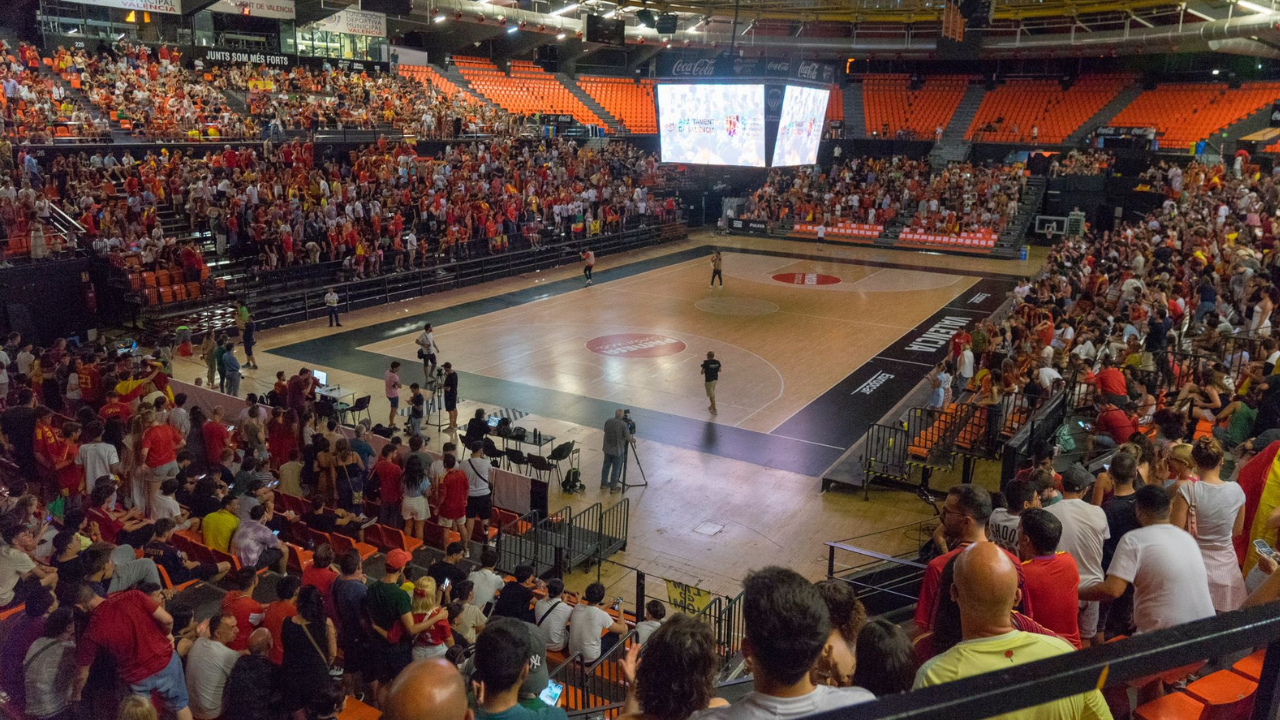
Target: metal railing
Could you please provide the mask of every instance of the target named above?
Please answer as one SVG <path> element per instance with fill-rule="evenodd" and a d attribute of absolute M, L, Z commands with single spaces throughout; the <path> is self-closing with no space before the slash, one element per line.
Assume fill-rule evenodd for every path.
<path fill-rule="evenodd" d="M 624 657 L 631 643 L 638 641 L 634 629 L 620 639 L 591 664 L 583 663 L 580 654 L 573 655 L 552 673 L 552 678 L 564 684 L 565 710 L 599 709 L 604 706 L 620 704 L 626 699 L 625 677 L 619 660 Z"/>
<path fill-rule="evenodd" d="M 979 720 L 1106 687 L 1113 687 L 1202 661 L 1263 647 L 1267 650 L 1253 698 L 1251 720 L 1273 720 L 1280 715 L 1280 602 L 1236 611 L 1038 661 L 983 674 L 866 703 L 806 716 L 811 720 L 923 720 L 944 717 L 948 720 Z"/>
<path fill-rule="evenodd" d="M 920 552 L 931 540 L 936 518 L 897 526 L 847 539 L 824 543 L 827 549 L 827 578 L 843 581 L 851 585 L 866 608 L 869 616 L 886 615 L 891 617 L 916 603 L 925 566 Z"/>

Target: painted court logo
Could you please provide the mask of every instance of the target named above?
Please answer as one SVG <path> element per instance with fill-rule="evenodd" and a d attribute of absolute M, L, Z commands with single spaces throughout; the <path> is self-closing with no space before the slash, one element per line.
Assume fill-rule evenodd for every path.
<path fill-rule="evenodd" d="M 782 273 L 773 275 L 771 279 L 779 283 L 798 285 L 833 285 L 841 282 L 840 278 L 834 276 L 814 273 Z"/>
<path fill-rule="evenodd" d="M 623 333 L 597 337 L 588 341 L 586 345 L 587 349 L 598 354 L 615 357 L 634 358 L 654 358 L 674 355 L 684 351 L 687 346 L 683 341 L 667 336 L 644 333 Z"/>

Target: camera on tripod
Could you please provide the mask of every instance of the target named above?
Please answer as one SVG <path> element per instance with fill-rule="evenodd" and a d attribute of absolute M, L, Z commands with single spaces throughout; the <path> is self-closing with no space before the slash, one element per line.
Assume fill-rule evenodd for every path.
<path fill-rule="evenodd" d="M 630 434 L 634 435 L 636 432 L 636 425 L 630 414 L 630 409 L 624 409 L 622 420 L 626 425 Z"/>

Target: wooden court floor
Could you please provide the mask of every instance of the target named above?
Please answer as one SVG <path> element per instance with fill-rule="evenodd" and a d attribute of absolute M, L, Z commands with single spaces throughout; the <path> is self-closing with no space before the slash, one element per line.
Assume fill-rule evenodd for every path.
<path fill-rule="evenodd" d="M 725 289 L 708 290 L 709 265 L 705 258 L 689 260 L 436 327 L 442 358 L 471 373 L 522 388 L 578 397 L 593 407 L 647 408 L 694 422 L 709 436 L 733 428 L 765 435 L 853 370 L 971 286 L 981 274 L 1028 275 L 1044 258 L 1037 252 L 1025 263 L 858 248 L 831 247 L 753 238 L 724 238 L 701 232 L 680 243 L 600 259 L 596 273 L 712 245 L 741 250 L 819 256 L 805 259 L 725 252 Z M 820 492 L 816 476 L 700 450 L 698 436 L 677 444 L 653 441 L 642 428 L 636 450 L 650 485 L 627 492 L 631 505 L 629 548 L 614 559 L 650 574 L 732 596 L 749 569 L 782 563 L 816 579 L 826 574 L 826 541 L 875 533 L 865 543 L 881 552 L 904 552 L 916 543 L 909 525 L 930 519 L 934 511 L 909 493 L 876 488 L 866 502 L 858 492 Z M 329 370 L 330 383 L 373 398 L 373 419 L 387 421 L 380 369 L 300 361 L 290 346 L 312 341 L 377 358 L 404 358 L 403 382 L 416 380 L 419 371 L 412 342 L 423 318 L 450 308 L 580 277 L 580 267 L 573 265 L 345 315 L 343 331 L 329 330 L 323 319 L 259 333 L 258 370 L 247 370 L 241 392 L 267 392 L 278 369 L 293 375 L 302 364 Z M 519 424 L 577 443 L 587 492 L 566 497 L 553 487 L 551 506 L 582 509 L 598 501 L 608 507 L 620 497 L 598 491 L 603 415 L 591 421 L 568 421 L 557 408 L 515 407 L 529 414 Z M 713 350 L 725 365 L 718 390 L 719 416 L 708 415 L 698 366 L 707 350 Z M 611 593 L 629 597 L 635 574 L 618 565 L 601 571 Z M 502 398 L 471 396 L 464 385 L 459 417 L 464 421 L 476 410 L 512 406 Z M 787 273 L 839 279 L 828 285 L 785 283 L 773 278 Z M 204 375 L 199 360 L 180 360 L 178 376 L 186 380 Z M 430 448 L 438 450 L 451 434 L 430 430 Z M 885 268 L 841 263 L 836 260 L 890 263 L 903 267 Z"/>

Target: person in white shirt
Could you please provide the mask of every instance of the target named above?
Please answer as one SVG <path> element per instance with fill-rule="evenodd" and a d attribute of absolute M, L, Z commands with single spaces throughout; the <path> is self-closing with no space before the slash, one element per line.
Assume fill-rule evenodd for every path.
<path fill-rule="evenodd" d="M 1062 523 L 1062 532 L 1057 550 L 1069 553 L 1076 560 L 1081 588 L 1103 581 L 1102 555 L 1104 542 L 1110 538 L 1110 529 L 1105 512 L 1099 507 L 1082 500 L 1097 479 L 1087 470 L 1078 464 L 1066 469 L 1062 475 L 1063 499 L 1044 508 Z M 1096 633 L 1099 609 L 1097 601 L 1086 601 L 1082 596 L 1078 621 L 1082 645 L 1088 646 Z"/>
<path fill-rule="evenodd" d="M 569 620 L 568 654 L 580 654 L 583 662 L 587 664 L 595 662 L 603 652 L 609 649 L 606 645 L 605 634 L 612 634 L 607 644 L 611 648 L 627 631 L 627 625 L 620 617 L 616 619 L 601 607 L 605 597 L 605 587 L 599 583 L 593 583 L 586 588 L 583 601 L 573 608 Z"/>
<path fill-rule="evenodd" d="M 339 318 L 338 306 L 339 304 L 339 297 L 334 288 L 330 287 L 325 294 L 324 299 L 327 310 L 329 323 L 329 327 L 342 327 Z"/>
<path fill-rule="evenodd" d="M 743 611 L 746 636 L 742 645 L 743 654 L 753 669 L 754 690 L 730 707 L 709 709 L 692 715 L 693 720 L 775 720 L 779 718 L 797 718 L 872 700 L 875 695 L 860 687 L 837 688 L 811 683 L 810 671 L 826 646 L 831 630 L 827 607 L 817 587 L 798 573 L 782 567 L 767 567 L 750 573 L 744 581 Z"/>
<path fill-rule="evenodd" d="M 84 469 L 85 493 L 91 495 L 97 481 L 101 478 L 118 474 L 120 470 L 120 458 L 114 445 L 101 441 L 106 427 L 101 421 L 94 420 L 88 423 L 82 431 L 82 437 L 90 439 L 79 447 L 75 463 Z"/>
<path fill-rule="evenodd" d="M 956 380 L 958 388 L 962 389 L 968 387 L 975 373 L 974 362 L 974 355 L 969 343 L 964 343 L 960 354 L 958 358 Z"/>
<path fill-rule="evenodd" d="M 644 644 L 649 638 L 661 625 L 666 613 L 666 608 L 661 601 L 655 599 L 647 602 L 645 606 L 645 619 L 634 626 L 637 636 L 637 643 Z"/>
<path fill-rule="evenodd" d="M 1028 509 L 1041 507 L 1041 501 L 1036 487 L 1030 481 L 1014 479 L 1007 484 L 1004 491 L 1007 508 L 994 508 L 987 524 L 987 537 L 1016 556 L 1018 551 L 1019 531 L 1022 512 Z"/>
<path fill-rule="evenodd" d="M 213 720 L 222 716 L 223 694 L 227 680 L 239 656 L 238 652 L 229 648 L 226 644 L 235 638 L 237 633 L 237 620 L 233 615 L 216 612 L 209 620 L 210 636 L 197 639 L 188 654 L 186 665 L 186 679 L 192 716 L 197 720 Z"/>
<path fill-rule="evenodd" d="M 428 384 L 432 382 L 437 363 L 438 346 L 435 342 L 431 323 L 424 324 L 423 332 L 415 339 L 415 343 L 419 348 L 419 356 L 423 362 L 424 379 Z"/>
<path fill-rule="evenodd" d="M 1042 361 L 1039 368 L 1036 372 L 1036 378 L 1039 385 L 1046 391 L 1052 391 L 1054 383 L 1063 379 L 1060 373 L 1049 364 Z"/>
<path fill-rule="evenodd" d="M 563 581 L 557 577 L 547 581 L 547 596 L 535 603 L 534 613 L 535 623 L 548 651 L 564 651 L 568 643 L 568 623 L 574 606 L 564 602 L 563 594 L 564 590 Z"/>
<path fill-rule="evenodd" d="M 1197 542 L 1190 534 L 1170 523 L 1171 494 L 1160 485 L 1145 485 L 1136 492 L 1135 507 L 1140 527 L 1129 531 L 1120 539 L 1104 580 L 1080 589 L 1081 600 L 1118 599 L 1131 583 L 1134 587 L 1133 614 L 1138 633 L 1152 632 L 1215 615 L 1207 574 Z"/>
<path fill-rule="evenodd" d="M 471 456 L 459 463 L 467 477 L 469 486 L 468 491 L 465 528 L 463 536 L 469 540 L 474 537 L 473 533 L 477 520 L 481 525 L 483 533 L 487 539 L 489 517 L 492 513 L 492 493 L 489 478 L 492 467 L 484 451 L 484 443 L 477 441 L 470 445 Z"/>
<path fill-rule="evenodd" d="M 481 568 L 470 573 L 467 579 L 473 583 L 475 591 L 473 597 L 469 602 L 481 608 L 495 601 L 498 592 L 506 585 L 503 576 L 493 571 L 500 559 L 496 548 L 485 547 L 481 554 Z"/>

